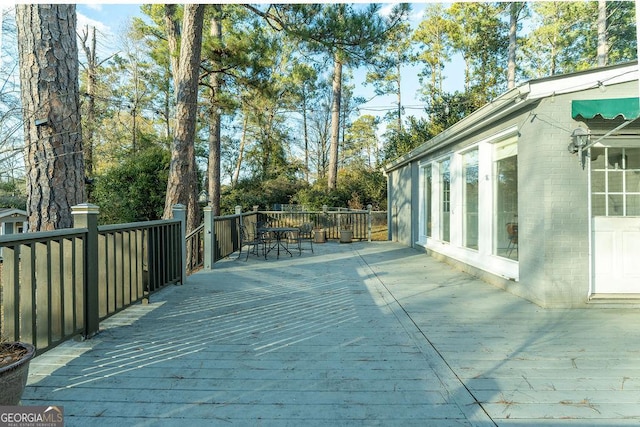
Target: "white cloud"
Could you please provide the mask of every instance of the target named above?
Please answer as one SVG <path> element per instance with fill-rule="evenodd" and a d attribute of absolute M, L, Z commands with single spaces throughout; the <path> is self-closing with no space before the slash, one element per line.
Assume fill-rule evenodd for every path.
<path fill-rule="evenodd" d="M 102 4 L 88 2 L 86 5 L 87 8 L 97 11 L 102 11 Z"/>
<path fill-rule="evenodd" d="M 425 3 L 410 3 L 411 9 L 408 15 L 408 21 L 411 26 L 415 27 L 422 21 L 424 12 L 426 5 Z M 385 17 L 389 17 L 393 9 L 399 3 L 385 3 L 380 9 L 379 14 Z"/>
<path fill-rule="evenodd" d="M 386 17 L 390 16 L 393 9 L 397 4 L 395 3 L 388 3 L 381 7 L 378 13 L 379 13 L 379 15 Z"/>
<path fill-rule="evenodd" d="M 99 21 L 89 18 L 81 13 L 77 13 L 77 25 L 78 31 L 82 31 L 82 29 L 86 27 L 84 26 L 95 27 L 97 31 L 103 34 L 107 35 L 112 33 L 111 28 L 107 25 Z"/>

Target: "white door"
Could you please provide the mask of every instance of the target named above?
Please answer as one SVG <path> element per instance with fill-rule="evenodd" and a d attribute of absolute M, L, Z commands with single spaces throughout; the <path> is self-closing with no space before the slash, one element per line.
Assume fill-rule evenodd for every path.
<path fill-rule="evenodd" d="M 594 238 L 594 293 L 640 293 L 640 217 L 595 217 L 593 222 Z"/>
<path fill-rule="evenodd" d="M 640 148 L 636 142 L 627 140 L 622 142 L 611 141 L 604 146 L 591 148 L 591 194 L 593 261 L 593 294 L 618 294 L 631 293 L 640 294 Z"/>

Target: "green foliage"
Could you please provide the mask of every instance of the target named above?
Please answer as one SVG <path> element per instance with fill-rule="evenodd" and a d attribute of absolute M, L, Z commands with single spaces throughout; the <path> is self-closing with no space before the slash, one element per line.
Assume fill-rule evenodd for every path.
<path fill-rule="evenodd" d="M 637 47 L 635 6 L 635 2 L 627 1 L 609 1 L 606 3 L 608 15 L 607 25 L 609 48 L 609 63 L 613 64 L 622 62 L 632 60 L 637 58 Z"/>
<path fill-rule="evenodd" d="M 27 201 L 25 196 L 1 195 L 0 196 L 0 208 L 10 208 L 17 209 L 26 210 L 26 205 Z"/>
<path fill-rule="evenodd" d="M 234 188 L 227 188 L 221 192 L 221 214 L 230 214 L 234 212 L 234 207 L 238 205 L 242 207 L 244 211 L 252 209 L 253 206 L 258 206 L 262 209 L 271 209 L 274 204 L 286 204 L 293 203 L 294 197 L 297 193 L 309 185 L 304 181 L 290 178 L 283 174 L 279 176 L 264 180 L 258 178 L 241 180 Z"/>
<path fill-rule="evenodd" d="M 379 161 L 378 154 L 378 140 L 377 133 L 379 121 L 377 117 L 370 115 L 361 115 L 358 119 L 353 122 L 345 134 L 342 150 L 343 163 L 350 166 L 357 165 L 368 167 L 373 167 L 377 165 Z"/>
<path fill-rule="evenodd" d="M 386 209 L 386 178 L 381 170 L 367 168 L 343 169 L 339 175 L 338 187 L 337 190 L 346 197 L 346 201 L 338 206 L 345 206 L 355 209 L 366 209 L 367 205 L 371 204 L 374 210 Z"/>
<path fill-rule="evenodd" d="M 161 218 L 164 208 L 170 157 L 170 152 L 158 147 L 149 147 L 130 156 L 118 165 L 111 168 L 104 173 L 96 177 L 92 201 L 100 207 L 100 222 L 104 224 L 157 220 Z"/>
<path fill-rule="evenodd" d="M 424 100 L 428 102 L 438 97 L 442 91 L 443 81 L 445 77 L 443 73 L 445 65 L 450 61 L 453 49 L 452 38 L 458 33 L 453 22 L 445 18 L 445 12 L 443 4 L 433 4 L 426 9 L 424 19 L 413 34 L 412 39 L 419 48 L 413 59 L 424 67 L 419 74 L 420 82 L 424 85 L 422 91 Z"/>
<path fill-rule="evenodd" d="M 5 181 L 0 181 L 0 208 L 10 208 L 26 210 L 27 199 L 24 193 L 25 187 L 25 183 L 23 179 L 13 179 Z"/>
<path fill-rule="evenodd" d="M 311 210 L 321 210 L 323 205 L 334 207 L 349 207 L 355 209 L 365 209 L 368 204 L 372 204 L 375 209 L 383 209 L 386 204 L 386 179 L 381 171 L 360 167 L 347 170 L 341 170 L 337 188 L 329 193 L 326 187 L 326 180 L 318 180 L 312 186 L 302 180 L 288 178 L 284 175 L 263 181 L 256 179 L 247 179 L 240 181 L 235 188 L 227 188 L 223 192 L 221 200 L 222 214 L 232 214 L 236 205 L 242 206 L 243 210 L 250 210 L 254 206 L 258 206 L 262 209 L 270 209 L 276 204 L 300 204 Z"/>
<path fill-rule="evenodd" d="M 292 200 L 293 203 L 303 205 L 312 210 L 321 210 L 323 205 L 331 207 L 348 207 L 354 209 L 366 209 L 367 205 L 371 204 L 374 210 L 386 209 L 386 179 L 381 171 L 362 167 L 349 169 L 344 169 L 339 172 L 339 178 L 337 188 L 331 191 L 326 190 L 326 181 L 320 180 L 313 185 L 298 192 Z"/>
<path fill-rule="evenodd" d="M 394 129 L 384 135 L 386 139 L 384 151 L 384 160 L 388 162 L 393 160 L 407 153 L 418 146 L 426 142 L 436 135 L 431 131 L 431 122 L 423 118 L 416 118 L 410 115 L 406 127 L 401 130 Z"/>

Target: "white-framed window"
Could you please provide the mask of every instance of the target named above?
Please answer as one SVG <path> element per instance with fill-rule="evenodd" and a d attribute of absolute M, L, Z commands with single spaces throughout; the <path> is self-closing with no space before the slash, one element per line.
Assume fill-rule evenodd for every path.
<path fill-rule="evenodd" d="M 462 191 L 463 225 L 463 245 L 468 248 L 474 249 L 478 250 L 479 224 L 479 176 L 478 149 L 476 148 L 462 154 L 462 180 L 463 186 Z"/>
<path fill-rule="evenodd" d="M 591 164 L 591 198 L 592 216 L 640 216 L 640 147 L 619 146 L 592 147 L 590 152 Z"/>
<path fill-rule="evenodd" d="M 432 236 L 432 196 L 433 186 L 432 165 L 428 164 L 423 167 L 423 219 L 424 234 L 427 238 Z"/>
<path fill-rule="evenodd" d="M 449 242 L 451 234 L 451 171 L 450 169 L 451 161 L 450 157 L 440 161 L 439 164 L 440 192 L 440 211 L 439 209 L 440 217 L 440 239 L 445 242 Z"/>
<path fill-rule="evenodd" d="M 518 260 L 518 173 L 517 150 L 517 140 L 513 138 L 494 145 L 494 216 L 493 251 L 494 255 Z"/>

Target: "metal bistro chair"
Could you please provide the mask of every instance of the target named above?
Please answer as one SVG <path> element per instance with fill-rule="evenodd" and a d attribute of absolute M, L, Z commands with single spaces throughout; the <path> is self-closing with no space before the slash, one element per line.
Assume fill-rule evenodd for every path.
<path fill-rule="evenodd" d="M 313 235 L 312 237 L 313 229 L 313 223 L 304 223 L 300 226 L 298 231 L 292 232 L 289 234 L 288 238 L 296 244 L 300 255 L 303 249 L 302 244 L 306 240 L 309 244 L 311 250 L 313 254 Z"/>
<path fill-rule="evenodd" d="M 518 246 L 518 223 L 506 223 L 506 227 L 508 238 L 508 245 L 507 249 L 508 253 L 507 256 L 510 258 L 514 248 L 517 256 Z"/>
<path fill-rule="evenodd" d="M 242 233 L 242 240 L 240 246 L 240 254 L 242 253 L 242 249 L 246 244 L 247 248 L 247 254 L 245 260 L 246 262 L 250 253 L 253 253 L 260 257 L 260 248 L 262 245 L 262 254 L 266 253 L 266 242 L 262 235 L 256 230 L 252 231 L 245 225 L 241 225 Z"/>

